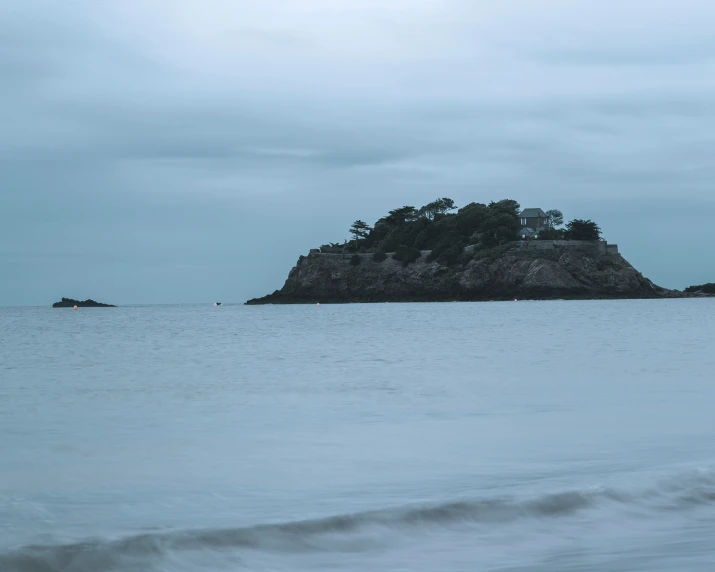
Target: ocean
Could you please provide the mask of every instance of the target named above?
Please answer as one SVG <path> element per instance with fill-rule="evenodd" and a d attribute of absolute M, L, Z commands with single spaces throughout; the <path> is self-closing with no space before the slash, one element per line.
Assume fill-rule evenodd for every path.
<path fill-rule="evenodd" d="M 715 562 L 715 299 L 293 306 L 132 306 L 104 309 L 0 308 L 0 572 L 18 572 L 419 571 L 575 572 L 713 571 Z"/>

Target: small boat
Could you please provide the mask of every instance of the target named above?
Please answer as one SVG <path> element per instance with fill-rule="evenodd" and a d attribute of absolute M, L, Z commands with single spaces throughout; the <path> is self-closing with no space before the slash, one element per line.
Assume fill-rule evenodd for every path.
<path fill-rule="evenodd" d="M 220 302 L 215 302 L 214 305 L 215 307 L 220 306 L 223 304 Z"/>

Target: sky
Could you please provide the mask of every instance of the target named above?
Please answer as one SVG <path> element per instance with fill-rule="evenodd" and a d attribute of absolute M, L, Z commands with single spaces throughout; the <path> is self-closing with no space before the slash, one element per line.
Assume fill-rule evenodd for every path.
<path fill-rule="evenodd" d="M 566 219 L 590 217 L 638 270 L 662 286 L 674 288 L 715 281 L 715 160 L 715 1 L 706 0 L 225 0 L 5 0 L 0 3 L 0 305 L 47 305 L 65 295 L 117 303 L 241 302 L 279 289 L 298 256 L 324 243 L 342 241 L 355 218 L 372 223 L 391 209 L 451 196 L 458 205 L 511 198 L 528 207 L 563 210 Z"/>

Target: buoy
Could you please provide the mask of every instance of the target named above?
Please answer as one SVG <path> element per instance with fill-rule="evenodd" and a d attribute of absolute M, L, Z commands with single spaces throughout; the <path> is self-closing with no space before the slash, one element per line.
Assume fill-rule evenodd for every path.
<path fill-rule="evenodd" d="M 74 305 L 73 308 L 73 310 L 78 310 L 78 306 L 76 305 Z"/>
<path fill-rule="evenodd" d="M 316 307 L 320 307 L 320 303 L 318 303 L 317 302 Z"/>

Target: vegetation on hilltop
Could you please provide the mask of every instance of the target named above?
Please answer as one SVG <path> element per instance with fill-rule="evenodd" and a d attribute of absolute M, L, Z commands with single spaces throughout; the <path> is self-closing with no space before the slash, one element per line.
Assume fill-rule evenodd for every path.
<path fill-rule="evenodd" d="M 401 246 L 405 259 L 413 258 L 415 250 L 445 251 L 451 248 L 461 249 L 470 244 L 482 244 L 486 246 L 496 246 L 516 239 L 516 234 L 519 229 L 519 204 L 512 200 L 504 200 L 488 204 L 471 203 L 459 209 L 454 204 L 454 200 L 447 198 L 440 198 L 422 207 L 404 206 L 390 211 L 371 227 L 361 220 L 355 221 L 349 230 L 353 238 L 345 245 L 350 252 L 397 252 Z M 332 244 L 323 246 L 324 250 L 339 248 L 344 245 Z M 410 249 L 409 255 L 405 249 Z"/>
<path fill-rule="evenodd" d="M 715 294 L 715 283 L 706 283 L 708 284 L 690 286 L 685 289 L 685 292 L 690 293 L 694 293 Z"/>
<path fill-rule="evenodd" d="M 322 252 L 334 252 L 373 253 L 373 261 L 383 261 L 387 252 L 395 253 L 394 258 L 407 265 L 421 257 L 421 250 L 431 250 L 428 260 L 437 260 L 447 266 L 461 261 L 466 246 L 473 245 L 475 251 L 490 249 L 515 241 L 521 226 L 519 217 L 521 207 L 516 200 L 506 199 L 486 204 L 472 202 L 458 209 L 452 199 L 444 197 L 435 200 L 420 208 L 408 205 L 390 211 L 372 226 L 361 220 L 356 220 L 350 228 L 351 240 L 342 244 L 334 243 L 320 247 Z M 553 209 L 546 212 L 547 216 L 546 228 L 539 232 L 538 239 L 598 240 L 601 232 L 597 224 L 589 220 L 573 220 L 562 230 L 564 218 L 560 210 Z M 357 258 L 351 262 L 356 265 L 360 263 Z"/>
<path fill-rule="evenodd" d="M 571 221 L 566 225 L 566 229 L 564 233 L 565 238 L 572 240 L 598 240 L 601 235 L 601 229 L 596 223 L 590 220 L 575 219 Z"/>
<path fill-rule="evenodd" d="M 547 211 L 547 228 L 543 230 L 539 231 L 537 239 L 540 240 L 599 240 L 601 236 L 602 232 L 599 226 L 591 220 L 575 219 L 569 222 L 564 229 L 556 228 L 563 223 L 563 215 L 558 211 Z"/>
<path fill-rule="evenodd" d="M 557 209 L 553 209 L 545 212 L 548 218 L 548 230 L 552 231 L 563 225 L 564 219 L 563 213 Z"/>

